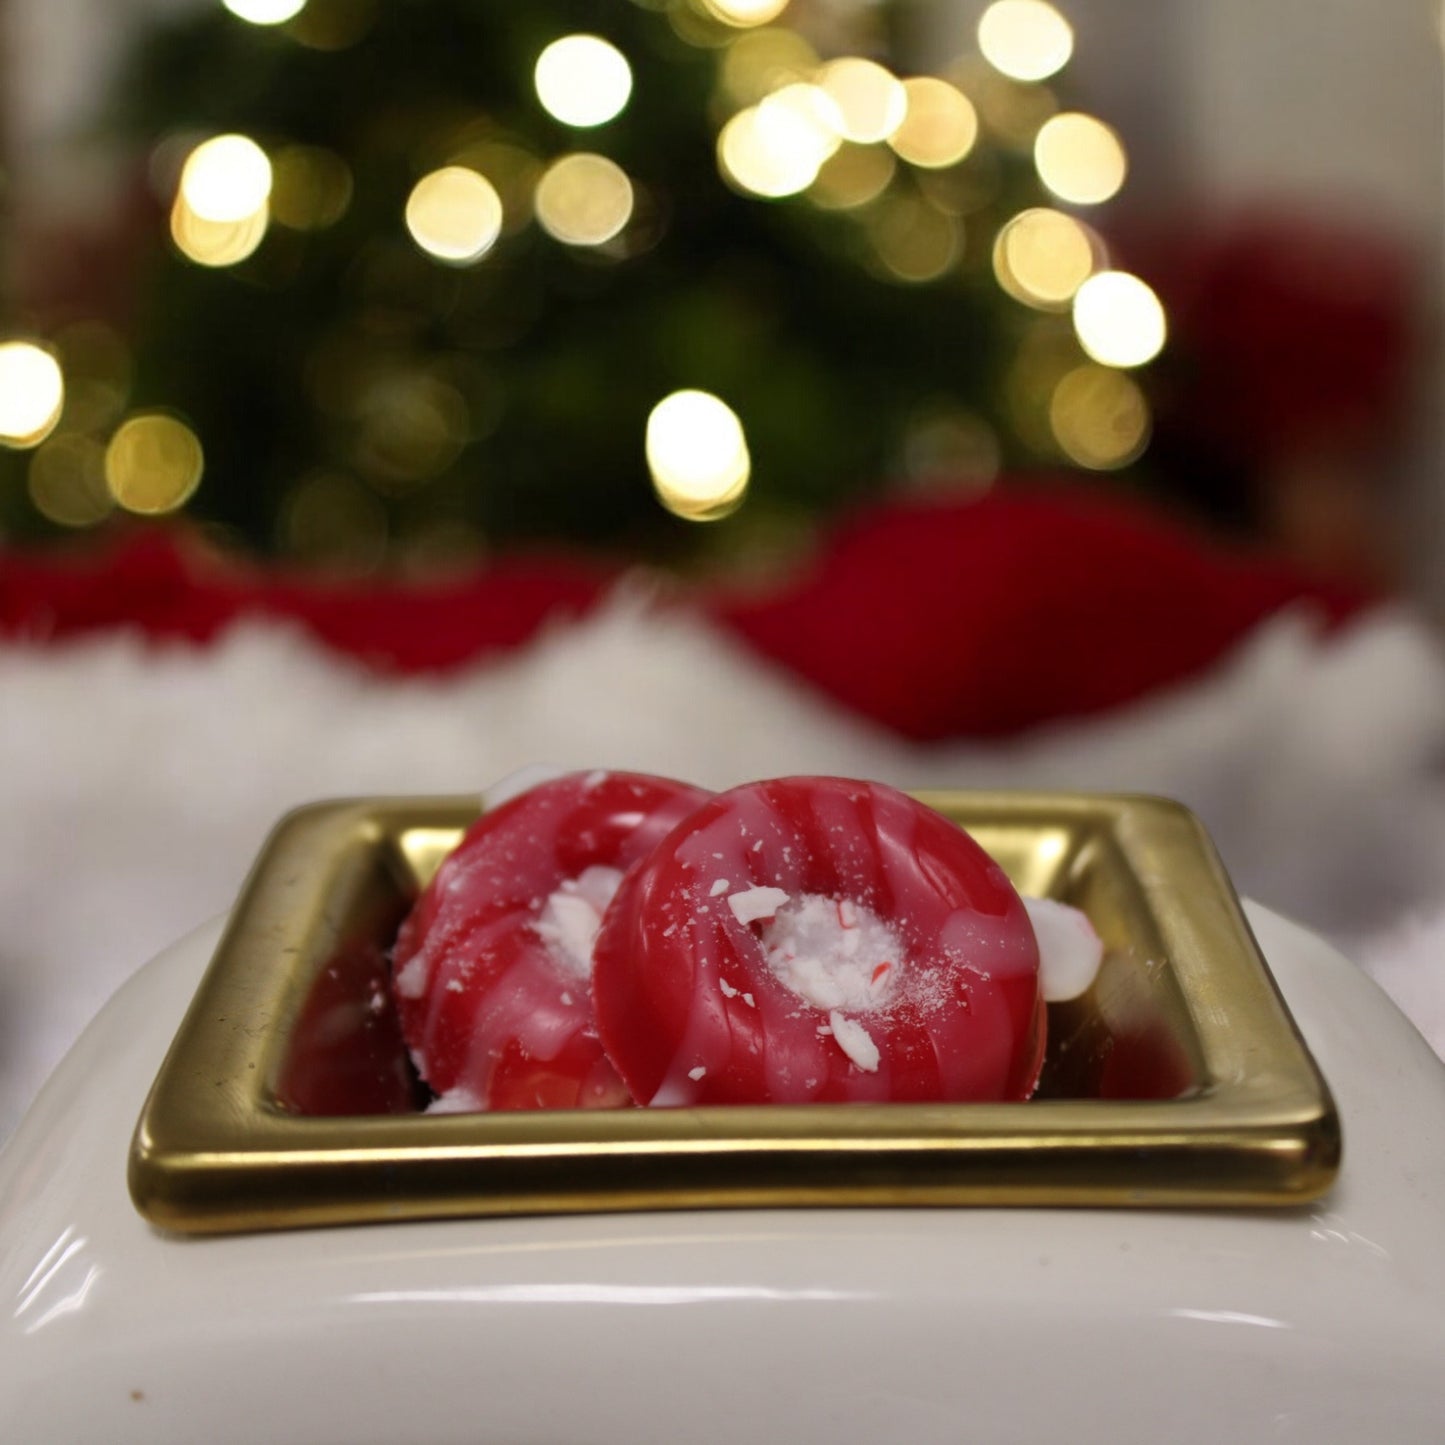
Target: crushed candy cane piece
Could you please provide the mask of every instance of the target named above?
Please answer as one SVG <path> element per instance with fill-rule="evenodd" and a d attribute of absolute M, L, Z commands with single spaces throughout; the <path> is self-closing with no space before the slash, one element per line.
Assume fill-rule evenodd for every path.
<path fill-rule="evenodd" d="M 729 895 L 727 901 L 730 908 L 738 922 L 746 925 L 775 915 L 780 908 L 789 901 L 790 895 L 779 887 L 755 886 Z"/>
<path fill-rule="evenodd" d="M 835 1010 L 829 1016 L 833 1037 L 841 1049 L 857 1067 L 865 1072 L 877 1072 L 880 1060 L 879 1049 L 871 1036 L 864 1027 L 855 1020 L 850 1019 Z"/>

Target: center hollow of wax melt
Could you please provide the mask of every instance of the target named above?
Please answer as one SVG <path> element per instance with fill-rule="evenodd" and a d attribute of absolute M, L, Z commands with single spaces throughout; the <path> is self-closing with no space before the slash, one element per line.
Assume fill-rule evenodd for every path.
<path fill-rule="evenodd" d="M 565 880 L 545 899 L 535 926 L 555 962 L 570 976 L 582 982 L 590 977 L 593 947 L 602 918 L 623 877 L 621 870 L 601 865 L 592 865 L 575 878 Z"/>
<path fill-rule="evenodd" d="M 904 945 L 896 930 L 868 908 L 851 900 L 804 893 L 786 901 L 762 927 L 759 936 L 770 971 L 785 987 L 818 1010 L 863 1012 L 883 1006 L 892 996 L 900 971 Z"/>

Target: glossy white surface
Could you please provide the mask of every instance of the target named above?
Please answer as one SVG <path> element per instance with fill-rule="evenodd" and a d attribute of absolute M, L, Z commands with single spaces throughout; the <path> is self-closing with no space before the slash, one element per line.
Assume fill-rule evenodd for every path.
<path fill-rule="evenodd" d="M 8 1442 L 256 1442 L 356 1445 L 505 1441 L 623 1442 L 734 1439 L 847 1442 L 1081 1441 L 1439 1442 L 1445 1429 L 1445 1069 L 1383 995 L 1338 954 L 1295 927 L 1255 907 L 1250 918 L 1299 1024 L 1329 1079 L 1344 1119 L 1345 1163 L 1338 1187 L 1320 1206 L 1285 1213 L 978 1210 L 743 1212 L 447 1222 L 197 1240 L 161 1237 L 133 1213 L 123 1182 L 130 1133 L 146 1091 L 219 931 L 211 926 L 162 955 L 114 998 L 51 1081 L 0 1161 L 0 1419 Z"/>

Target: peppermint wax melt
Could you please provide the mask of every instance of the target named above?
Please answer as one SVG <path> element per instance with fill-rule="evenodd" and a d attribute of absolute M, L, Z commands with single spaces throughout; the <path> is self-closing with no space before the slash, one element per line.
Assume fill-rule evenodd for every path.
<path fill-rule="evenodd" d="M 407 1045 L 418 1072 L 437 1096 L 433 1110 L 605 1107 L 628 1103 L 628 1094 L 603 1052 L 593 1017 L 589 986 L 592 936 L 626 868 L 646 856 L 674 825 L 709 796 L 702 790 L 670 780 L 632 773 L 599 771 L 566 775 L 540 784 L 482 815 L 443 864 L 400 930 L 393 959 L 394 989 Z"/>
<path fill-rule="evenodd" d="M 646 1104 L 978 1101 L 1023 1100 L 1033 1091 L 1042 1061 L 1045 1021 L 1036 939 L 1023 903 L 998 865 L 960 828 L 902 793 L 875 783 L 812 776 L 759 782 L 716 795 L 692 812 L 623 882 L 603 921 L 594 949 L 594 994 L 603 1047 L 636 1100 Z"/>

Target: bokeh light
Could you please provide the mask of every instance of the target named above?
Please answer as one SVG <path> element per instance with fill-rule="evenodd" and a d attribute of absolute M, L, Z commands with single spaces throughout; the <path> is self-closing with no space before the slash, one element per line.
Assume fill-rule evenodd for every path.
<path fill-rule="evenodd" d="M 1158 354 L 1166 341 L 1167 327 L 1163 307 L 1154 291 L 1143 281 L 1129 273 L 1117 270 L 1100 272 L 1081 285 L 1073 300 L 1073 322 L 1080 344 L 1090 357 L 1107 366 L 1128 368 L 1145 364 Z"/>
<path fill-rule="evenodd" d="M 135 368 L 130 349 L 115 328 L 94 320 L 81 320 L 60 328 L 52 339 L 62 367 L 65 390 L 63 420 L 66 431 L 97 431 L 112 427 L 123 413 Z"/>
<path fill-rule="evenodd" d="M 204 461 L 201 444 L 195 433 L 180 419 L 158 411 L 132 415 L 117 430 L 107 446 L 104 459 L 105 481 L 115 503 L 132 512 L 145 515 L 158 515 L 179 509 L 194 492 L 202 477 Z"/>
<path fill-rule="evenodd" d="M 540 104 L 556 119 L 577 129 L 600 126 L 620 114 L 630 98 L 633 81 L 630 65 L 620 50 L 599 36 L 575 33 L 550 43 L 542 52 L 535 65 L 534 82 Z"/>
<path fill-rule="evenodd" d="M 0 343 L 0 444 L 12 448 L 27 448 L 39 444 L 54 428 L 60 417 L 65 398 L 65 386 L 61 367 L 50 350 L 29 341 L 14 340 Z"/>
<path fill-rule="evenodd" d="M 287 551 L 306 563 L 351 572 L 369 572 L 381 564 L 387 548 L 388 522 L 385 506 L 375 494 L 353 478 L 341 472 L 323 471 L 307 475 L 288 497 L 280 519 L 280 540 Z"/>
<path fill-rule="evenodd" d="M 751 474 L 751 461 L 742 424 L 735 412 L 716 396 L 701 390 L 680 390 L 655 405 L 647 421 L 645 447 L 647 461 L 657 495 L 664 506 L 679 517 L 694 521 L 712 521 L 728 515 L 741 504 Z"/>
<path fill-rule="evenodd" d="M 914 165 L 926 168 L 939 168 L 952 165 L 964 158 L 974 146 L 978 132 L 978 119 L 972 103 L 958 88 L 939 78 L 924 76 L 911 78 L 903 82 L 907 105 L 904 119 L 887 140 L 897 154 Z"/>
<path fill-rule="evenodd" d="M 104 465 L 104 447 L 92 438 L 77 433 L 66 433 L 51 437 L 38 448 L 30 459 L 27 476 L 28 493 L 37 510 L 50 521 L 66 527 L 78 528 L 93 525 L 109 515 L 114 505 L 106 484 Z"/>
<path fill-rule="evenodd" d="M 896 174 L 897 163 L 892 152 L 883 146 L 863 146 L 846 142 L 824 162 L 807 191 L 809 199 L 824 209 L 847 210 L 864 206 L 882 194 Z"/>
<path fill-rule="evenodd" d="M 179 194 L 190 213 L 202 221 L 222 223 L 243 221 L 253 216 L 266 205 L 272 185 L 271 163 L 259 145 L 248 137 L 237 134 L 223 134 L 202 142 L 190 152 L 181 171 Z"/>
<path fill-rule="evenodd" d="M 1039 130 L 1034 146 L 1035 163 L 1041 179 L 1050 191 L 1062 200 L 1078 205 L 1099 204 L 1112 198 L 1122 187 L 1127 173 L 1127 158 L 1119 137 L 1110 127 L 1092 116 L 1076 112 L 1066 112 L 1051 117 Z"/>
<path fill-rule="evenodd" d="M 738 113 L 724 127 L 718 138 L 719 163 L 725 177 L 743 192 L 774 199 L 807 190 L 816 178 L 822 165 L 841 147 L 842 116 L 831 98 L 817 86 L 797 81 L 780 89 L 755 106 Z"/>
<path fill-rule="evenodd" d="M 337 52 L 356 44 L 368 34 L 376 20 L 380 0 L 307 0 L 306 4 L 286 27 L 287 38 L 308 48 L 326 52 Z"/>
<path fill-rule="evenodd" d="M 265 26 L 282 24 L 296 17 L 304 8 L 308 0 L 221 0 L 225 8 L 235 16 L 253 24 Z"/>
<path fill-rule="evenodd" d="M 901 471 L 910 489 L 921 491 L 946 490 L 982 492 L 992 484 L 1001 470 L 1002 454 L 999 439 L 993 427 L 981 415 L 950 400 L 925 401 L 908 420 L 903 442 Z"/>
<path fill-rule="evenodd" d="M 819 76 L 819 86 L 837 108 L 840 136 L 860 144 L 887 140 L 905 120 L 909 99 L 902 82 L 880 64 L 857 57 L 845 57 L 826 64 Z"/>
<path fill-rule="evenodd" d="M 359 470 L 382 492 L 400 494 L 445 471 L 455 462 L 469 438 L 470 428 L 467 403 L 454 386 L 427 371 L 402 370 L 379 375 L 365 390 L 356 407 L 355 455 Z"/>
<path fill-rule="evenodd" d="M 541 177 L 534 196 L 538 222 L 556 240 L 573 246 L 600 246 L 620 234 L 633 214 L 634 192 L 626 173 L 609 158 L 581 151 L 563 157 L 552 164 Z"/>
<path fill-rule="evenodd" d="M 461 129 L 448 143 L 444 158 L 447 164 L 463 167 L 485 177 L 497 192 L 502 208 L 501 234 L 506 237 L 525 229 L 533 219 L 533 202 L 536 186 L 544 167 L 539 157 L 516 138 L 485 121 L 474 121 Z"/>
<path fill-rule="evenodd" d="M 1147 444 L 1150 428 L 1149 408 L 1141 389 L 1129 375 L 1105 366 L 1086 364 L 1069 371 L 1057 384 L 1050 399 L 1049 418 L 1053 436 L 1064 453 L 1081 466 L 1096 470 L 1116 469 L 1136 460 Z"/>
<path fill-rule="evenodd" d="M 703 0 L 704 9 L 715 18 L 725 23 L 739 28 L 763 26 L 775 19 L 787 8 L 789 0 Z"/>
<path fill-rule="evenodd" d="M 719 83 L 724 99 L 733 107 L 753 105 L 787 84 L 811 79 L 819 67 L 819 58 L 805 38 L 791 29 L 774 27 L 743 33 L 728 46 L 720 64 Z"/>
<path fill-rule="evenodd" d="M 868 216 L 868 233 L 879 261 L 892 279 L 913 283 L 931 282 L 944 274 L 958 259 L 962 249 L 963 229 L 956 219 L 940 211 L 920 195 L 886 196 Z"/>
<path fill-rule="evenodd" d="M 1029 82 L 1042 80 L 1058 72 L 1071 58 L 1073 47 L 1073 33 L 1069 24 L 1055 8 L 1041 0 L 996 0 L 981 16 L 978 27 L 978 40 L 983 55 L 995 68 L 1012 79 Z"/>
<path fill-rule="evenodd" d="M 997 281 L 1010 296 L 1028 306 L 1044 310 L 1065 310 L 1081 286 L 1087 281 L 1096 264 L 1095 244 L 1089 231 L 1072 217 L 1047 208 L 1033 208 L 1016 215 L 1003 227 L 996 238 L 992 263 Z"/>
<path fill-rule="evenodd" d="M 1016 81 L 1000 73 L 979 56 L 966 56 L 950 69 L 949 78 L 966 94 L 975 107 L 982 129 L 1008 149 L 1031 152 L 1039 129 L 1059 108 L 1058 97 L 1048 84 Z"/>
<path fill-rule="evenodd" d="M 503 217 L 502 203 L 494 186 L 480 174 L 462 166 L 448 166 L 425 175 L 413 188 L 405 208 L 406 227 L 419 247 L 434 258 L 453 265 L 468 265 L 480 260 L 492 248 L 501 232 Z"/>
<path fill-rule="evenodd" d="M 170 230 L 173 242 L 188 259 L 200 265 L 217 268 L 238 264 L 253 254 L 264 238 L 269 225 L 269 207 L 265 203 L 252 215 L 233 221 L 213 221 L 199 216 L 189 208 L 183 195 L 178 195 L 170 213 Z"/>
<path fill-rule="evenodd" d="M 271 216 L 276 222 L 291 229 L 302 231 L 321 230 L 339 221 L 350 206 L 353 190 L 352 172 L 339 155 L 324 148 L 305 145 L 290 145 L 278 151 L 272 161 L 273 178 L 270 199 Z"/>

